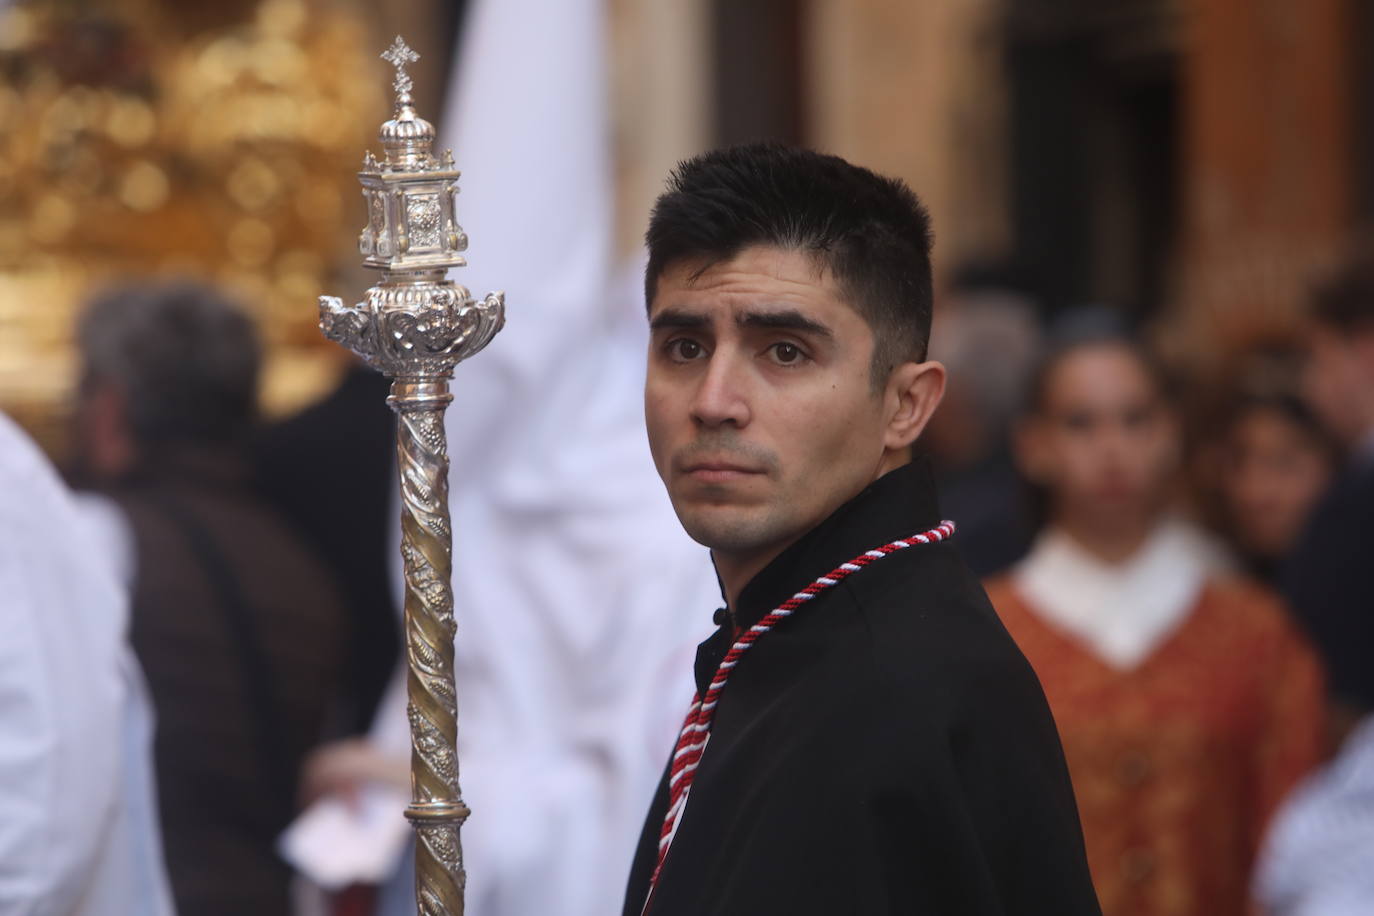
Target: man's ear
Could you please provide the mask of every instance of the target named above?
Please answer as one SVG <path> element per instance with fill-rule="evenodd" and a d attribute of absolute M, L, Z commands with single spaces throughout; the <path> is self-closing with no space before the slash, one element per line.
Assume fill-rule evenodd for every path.
<path fill-rule="evenodd" d="M 901 451 L 911 446 L 923 431 L 943 397 L 946 380 L 946 368 L 938 361 L 927 361 L 922 363 L 909 362 L 899 365 L 889 377 L 885 393 L 889 413 L 884 444 L 888 451 Z"/>

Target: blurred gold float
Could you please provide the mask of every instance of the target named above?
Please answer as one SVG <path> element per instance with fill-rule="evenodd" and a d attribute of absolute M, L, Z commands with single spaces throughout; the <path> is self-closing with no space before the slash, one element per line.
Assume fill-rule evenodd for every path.
<path fill-rule="evenodd" d="M 20 2 L 0 9 L 0 337 L 0 408 L 14 416 L 52 450 L 61 453 L 67 396 L 75 379 L 69 340 L 76 309 L 100 285 L 133 275 L 191 275 L 222 284 L 259 318 L 268 355 L 263 401 L 269 414 L 296 408 L 322 393 L 338 372 L 337 350 L 323 346 L 315 326 L 314 292 L 337 281 L 334 272 L 349 262 L 357 229 L 365 220 L 361 201 L 341 198 L 357 167 L 356 151 L 370 140 L 371 126 L 386 109 L 382 66 L 370 49 L 375 42 L 355 8 L 332 0 L 273 0 L 220 3 L 211 8 L 155 0 L 80 3 Z"/>

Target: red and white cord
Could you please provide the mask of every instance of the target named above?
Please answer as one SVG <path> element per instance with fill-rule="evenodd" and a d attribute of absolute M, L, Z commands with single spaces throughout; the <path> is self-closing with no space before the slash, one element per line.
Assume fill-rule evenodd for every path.
<path fill-rule="evenodd" d="M 894 541 L 864 553 L 813 581 L 740 635 L 720 663 L 705 695 L 696 695 L 683 724 L 672 759 L 669 778 L 669 803 L 660 834 L 656 864 L 650 880 L 649 893 L 644 909 L 646 913 L 673 838 L 681 819 L 694 776 L 708 741 L 716 707 L 731 673 L 745 653 L 764 634 L 805 604 L 830 588 L 876 561 L 906 548 L 943 541 L 954 533 L 955 523 L 945 520 L 937 527 L 905 539 Z"/>

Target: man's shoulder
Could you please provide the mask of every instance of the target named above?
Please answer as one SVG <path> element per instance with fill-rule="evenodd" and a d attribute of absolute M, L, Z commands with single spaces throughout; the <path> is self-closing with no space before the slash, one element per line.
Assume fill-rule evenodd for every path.
<path fill-rule="evenodd" d="M 864 626 L 859 684 L 865 689 L 891 694 L 909 694 L 924 703 L 938 703 L 964 714 L 1023 697 L 1043 703 L 1039 682 L 992 606 L 980 582 L 947 545 L 937 545 L 923 555 L 912 555 L 866 582 L 855 581 L 848 594 Z"/>
<path fill-rule="evenodd" d="M 976 577 L 963 566 L 956 553 L 933 548 L 927 554 L 909 560 L 847 590 L 850 607 L 837 608 L 857 621 L 845 641 L 845 658 L 833 668 L 825 684 L 835 695 L 822 705 L 824 741 L 836 739 L 855 750 L 855 767 L 879 779 L 890 778 L 903 785 L 928 776 L 954 779 L 969 766 L 1000 773 L 1004 761 L 1017 756 L 1063 789 L 1063 758 L 1054 721 L 1037 676 L 1001 622 Z M 996 776 L 999 785 L 1017 783 L 1021 776 Z"/>

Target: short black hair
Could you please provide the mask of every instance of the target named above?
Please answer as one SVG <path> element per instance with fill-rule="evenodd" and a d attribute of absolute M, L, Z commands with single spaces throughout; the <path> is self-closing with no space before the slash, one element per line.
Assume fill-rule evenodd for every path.
<path fill-rule="evenodd" d="M 76 339 L 82 361 L 82 387 L 108 382 L 123 390 L 128 402 L 128 419 L 134 439 L 143 447 L 174 443 L 230 443 L 243 440 L 256 418 L 261 349 L 253 319 L 216 289 L 191 281 L 133 283 L 97 294 L 80 317 Z"/>
<path fill-rule="evenodd" d="M 924 206 L 907 185 L 830 155 L 774 143 L 754 143 L 710 151 L 679 163 L 654 206 L 646 236 L 649 257 L 645 277 L 646 304 L 652 302 L 660 276 L 672 264 L 687 259 L 704 259 L 710 264 L 731 258 L 748 246 L 763 245 L 807 252 L 832 274 L 843 293 L 872 329 L 876 341 L 872 367 L 875 384 L 880 384 L 900 362 L 925 360 L 933 311 L 930 219 Z"/>

